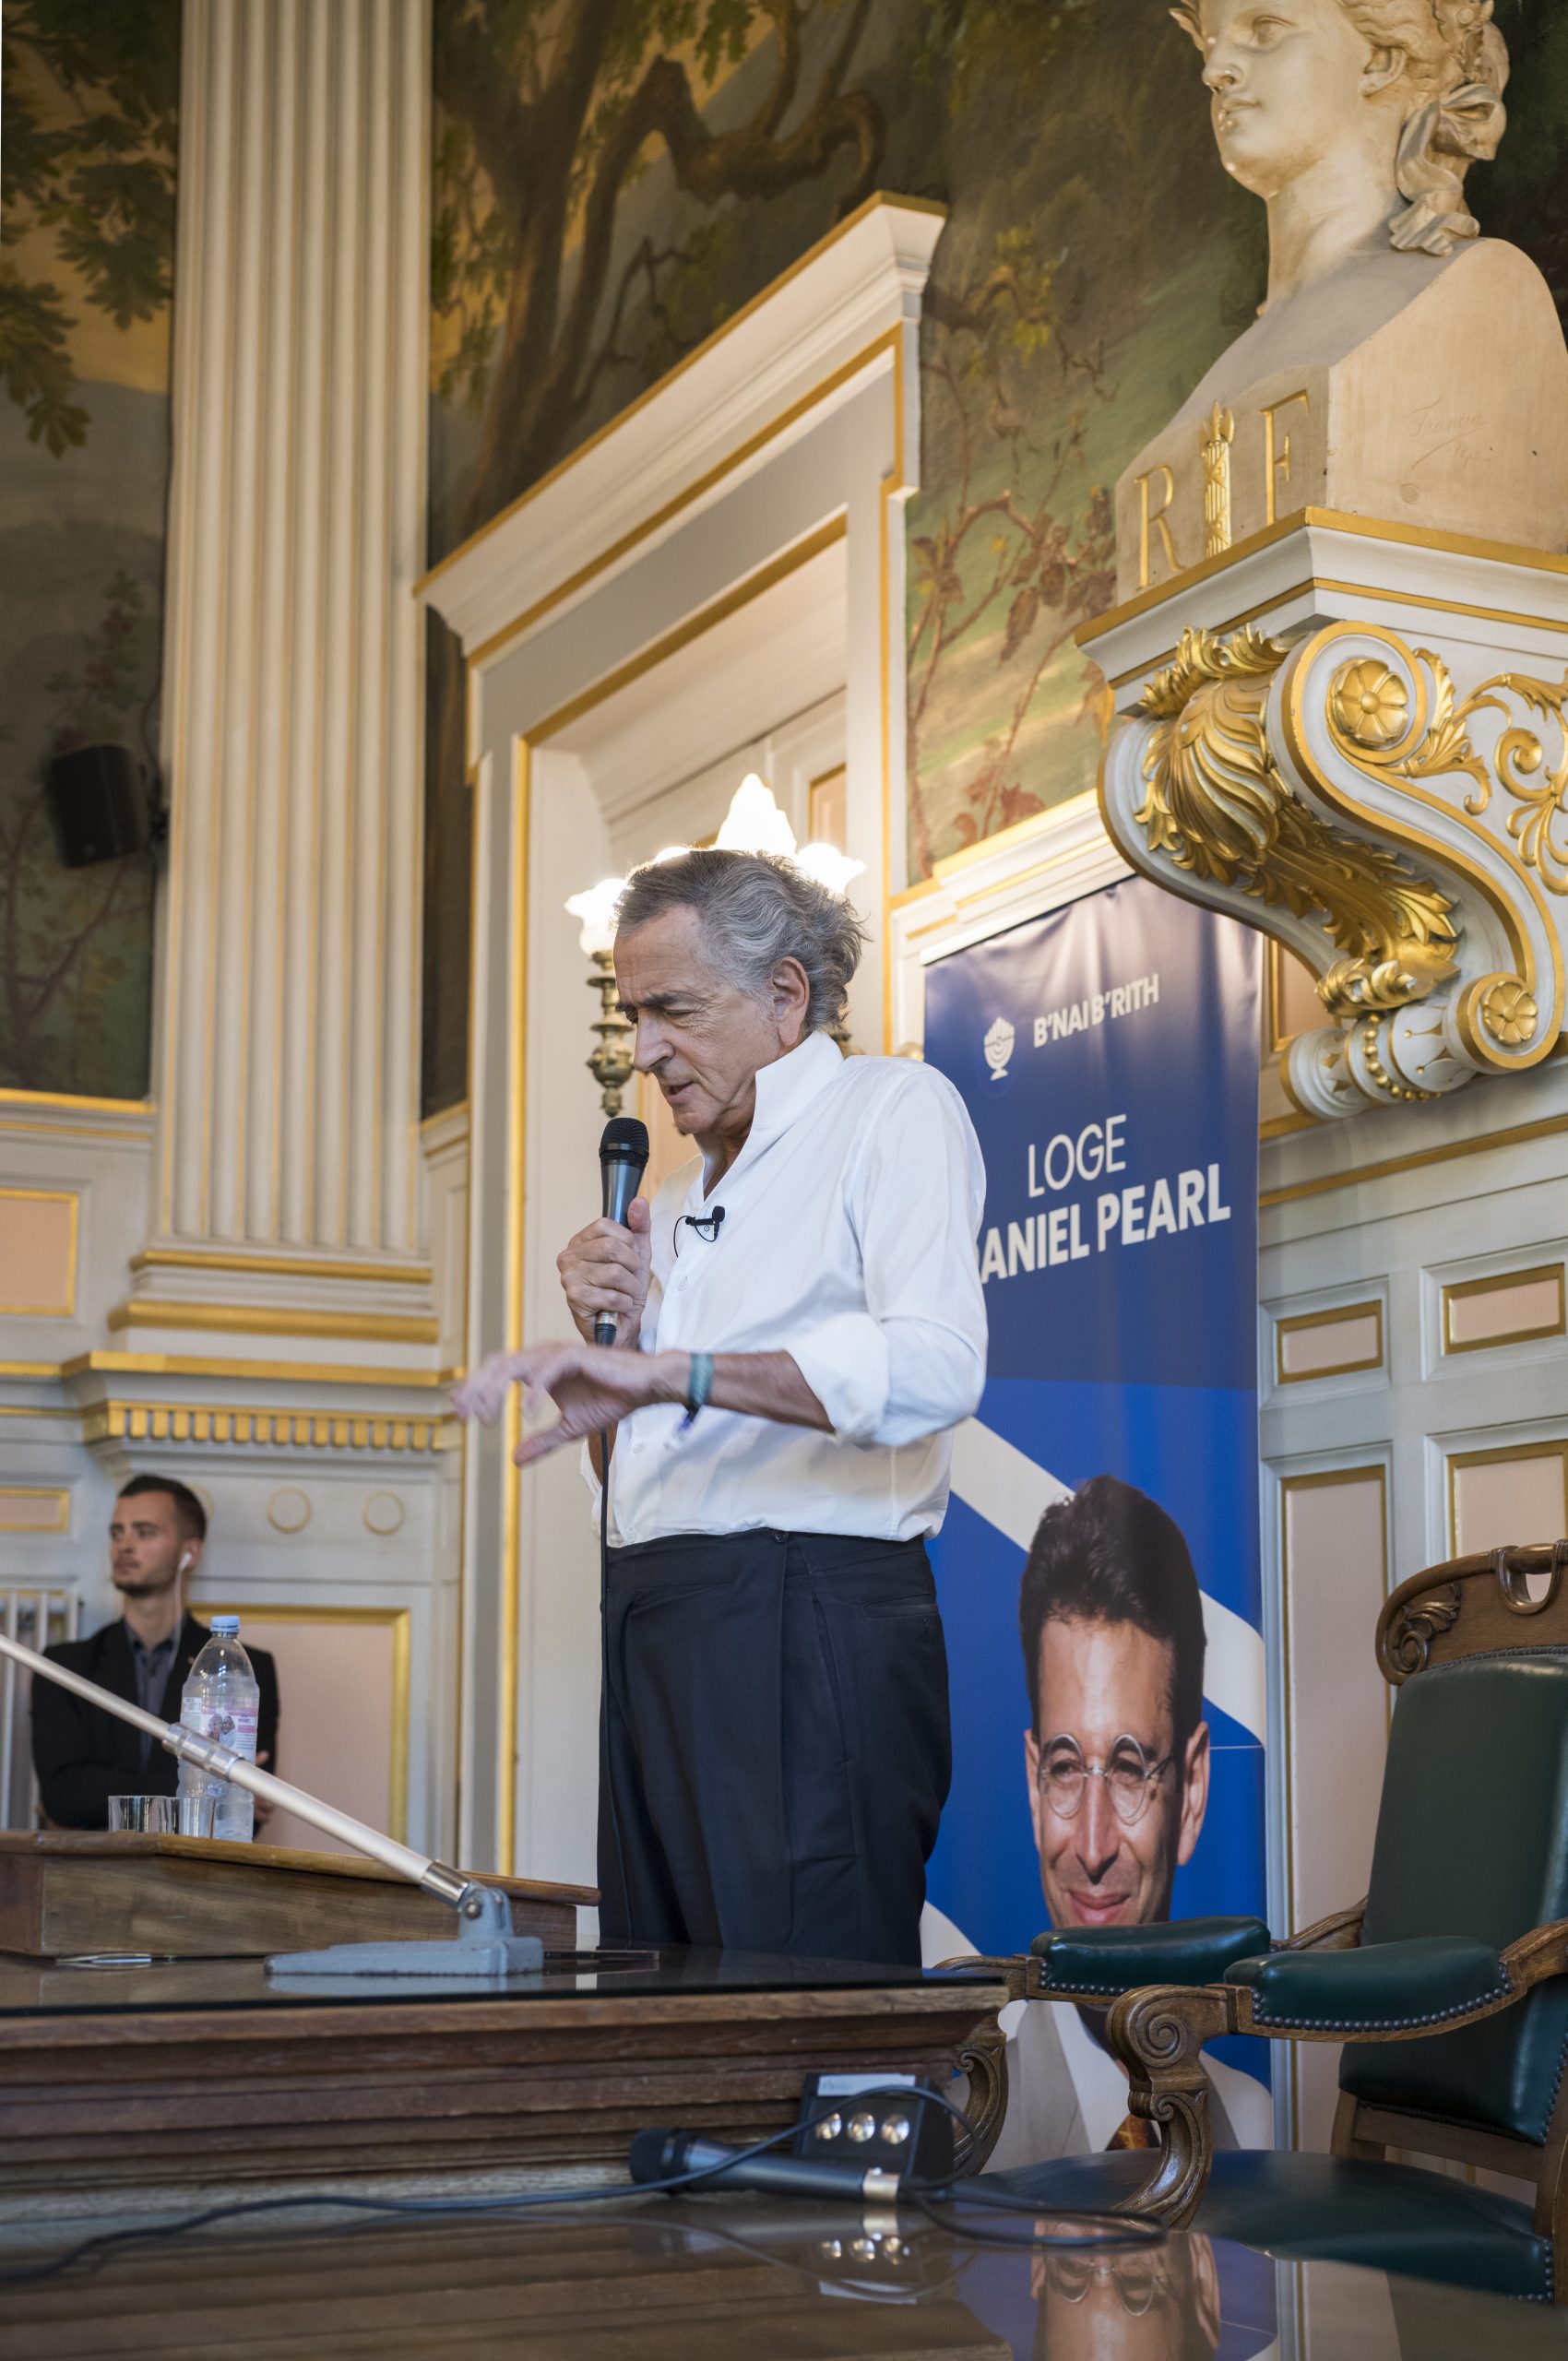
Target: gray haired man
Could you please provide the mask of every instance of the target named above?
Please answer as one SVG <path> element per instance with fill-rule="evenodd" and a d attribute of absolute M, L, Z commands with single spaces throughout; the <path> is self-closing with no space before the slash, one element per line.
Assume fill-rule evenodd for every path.
<path fill-rule="evenodd" d="M 563 1290 L 582 1340 L 492 1358 L 457 1393 L 459 1413 L 493 1419 L 515 1381 L 532 1409 L 552 1399 L 560 1418 L 518 1446 L 519 1464 L 616 1427 L 611 1473 L 599 1867 L 605 1938 L 918 1964 L 920 1907 L 950 1771 L 946 1657 L 924 1540 L 940 1527 L 947 1501 L 952 1430 L 978 1406 L 985 1369 L 986 1323 L 974 1252 L 984 1196 L 980 1148 L 956 1093 L 935 1071 L 905 1060 L 842 1057 L 831 1037 L 863 939 L 850 907 L 781 859 L 700 849 L 636 872 L 620 904 L 614 955 L 622 1004 L 636 1027 L 636 1058 L 700 1152 L 622 1225 L 594 1221 L 559 1256 Z M 613 1348 L 591 1344 L 594 1317 L 608 1311 L 619 1323 Z"/>

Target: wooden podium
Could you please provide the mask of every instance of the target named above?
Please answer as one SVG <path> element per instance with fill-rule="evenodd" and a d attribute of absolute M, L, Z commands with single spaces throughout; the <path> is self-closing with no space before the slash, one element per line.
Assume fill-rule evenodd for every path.
<path fill-rule="evenodd" d="M 260 1954 L 344 1940 L 445 1935 L 454 1923 L 445 1905 L 350 1858 L 148 1837 L 50 1834 L 0 1838 L 0 2198 L 77 2207 L 92 2190 L 226 2192 L 487 2171 L 534 2182 L 567 2168 L 575 2177 L 622 2177 L 632 2131 L 664 2123 L 747 2141 L 791 2123 L 808 2070 L 978 2074 L 985 2090 L 1005 1987 L 985 1980 L 926 1982 L 914 1971 L 689 1952 L 578 1952 L 575 1912 L 593 1892 L 504 1880 L 517 1930 L 543 1937 L 545 1971 L 505 1987 L 455 1989 L 409 1979 L 279 1988 Z"/>
<path fill-rule="evenodd" d="M 262 1955 L 345 1941 L 442 1939 L 452 1931 L 453 1913 L 443 1902 L 359 1857 L 161 1836 L 52 1832 L 0 1835 L 0 1952 L 41 1958 L 118 1952 L 190 1959 Z M 547 1951 L 571 1951 L 576 1944 L 576 1910 L 598 1903 L 596 1889 L 485 1877 L 511 1898 L 514 1932 L 539 1936 Z"/>

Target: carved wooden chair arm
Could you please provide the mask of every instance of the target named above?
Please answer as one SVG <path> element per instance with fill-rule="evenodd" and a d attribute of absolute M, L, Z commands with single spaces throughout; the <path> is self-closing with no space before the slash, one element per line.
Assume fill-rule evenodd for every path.
<path fill-rule="evenodd" d="M 1420 2039 L 1480 2021 L 1514 2004 L 1536 1985 L 1568 1971 L 1568 1919 L 1531 1931 L 1500 1952 L 1481 1943 L 1438 1938 L 1361 1947 L 1362 1904 L 1307 1929 L 1275 1950 L 1231 1965 L 1221 1983 L 1155 1985 L 1116 1995 L 1048 1987 L 1039 1958 L 962 1958 L 944 1964 L 983 1970 L 1006 1985 L 1010 1998 L 1056 2000 L 1107 2009 L 1107 2044 L 1129 2074 L 1129 2111 L 1157 2126 L 1162 2150 L 1150 2179 L 1118 2210 L 1179 2229 L 1195 2213 L 1213 2158 L 1207 2080 L 1200 2053 L 1223 2033 L 1273 2039 L 1344 2043 Z"/>
<path fill-rule="evenodd" d="M 1516 1989 L 1515 1997 L 1518 1997 L 1538 1984 L 1558 1975 L 1568 1973 L 1568 1920 L 1561 1920 L 1535 1929 L 1506 1947 L 1499 1956 Z"/>
<path fill-rule="evenodd" d="M 1377 2042 L 1421 2039 L 1480 2021 L 1512 2006 L 1534 1986 L 1568 1971 L 1568 1920 L 1533 1930 L 1500 1952 L 1479 1943 L 1441 1939 L 1360 1947 L 1344 1941 L 1345 1929 L 1360 1922 L 1360 1909 L 1312 1929 L 1291 1946 L 1232 1966 L 1220 1985 L 1157 1987 L 1127 1993 L 1111 2004 L 1107 2022 L 1107 2044 L 1129 2073 L 1129 2111 L 1155 2124 L 1162 2135 L 1161 2155 L 1150 2180 L 1120 2209 L 1173 2228 L 1185 2225 L 1196 2210 L 1213 2157 L 1207 2083 L 1200 2054 L 1208 2043 L 1227 2032 L 1289 2041 Z"/>
<path fill-rule="evenodd" d="M 1348 1909 L 1329 1915 L 1292 1936 L 1277 1940 L 1271 1948 L 1278 1952 L 1335 1951 L 1355 1948 L 1359 1945 L 1367 1904 L 1364 1899 Z"/>
<path fill-rule="evenodd" d="M 1041 1997 L 1039 1988 L 1039 1962 L 1026 1954 L 996 1957 L 986 1955 L 962 1954 L 936 1963 L 935 1974 L 964 1969 L 1006 1985 L 1009 2001 Z"/>

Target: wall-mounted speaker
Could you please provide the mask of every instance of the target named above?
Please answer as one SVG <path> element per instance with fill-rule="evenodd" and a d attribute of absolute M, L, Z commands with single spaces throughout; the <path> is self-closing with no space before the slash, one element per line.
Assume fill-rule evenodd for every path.
<path fill-rule="evenodd" d="M 82 747 L 52 759 L 46 776 L 46 790 L 60 860 L 73 869 L 150 850 L 156 833 L 153 800 L 147 776 L 130 750 L 116 743 Z"/>

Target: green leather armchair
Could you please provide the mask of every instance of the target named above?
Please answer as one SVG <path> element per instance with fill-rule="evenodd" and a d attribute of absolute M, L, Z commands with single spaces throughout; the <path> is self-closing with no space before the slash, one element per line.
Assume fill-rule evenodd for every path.
<path fill-rule="evenodd" d="M 1016 1996 L 1106 2009 L 1108 2044 L 1129 2071 L 1130 2110 L 1155 2124 L 1161 2144 L 1151 2177 L 1146 2152 L 1065 2159 L 993 2176 L 996 2184 L 1051 2207 L 1105 2206 L 1301 2259 L 1334 2259 L 1562 2304 L 1568 2300 L 1568 1541 L 1458 1560 L 1407 1582 L 1387 1602 L 1376 1631 L 1379 1665 L 1397 1691 L 1367 1900 L 1282 1943 L 1253 1919 L 1177 1922 L 1158 1928 L 1051 1931 L 1003 1968 Z M 1212 2150 L 1202 2048 L 1220 2034 L 1344 2044 L 1331 2154 Z M 1533 2204 L 1386 2157 L 1390 2147 L 1528 2181 Z"/>

